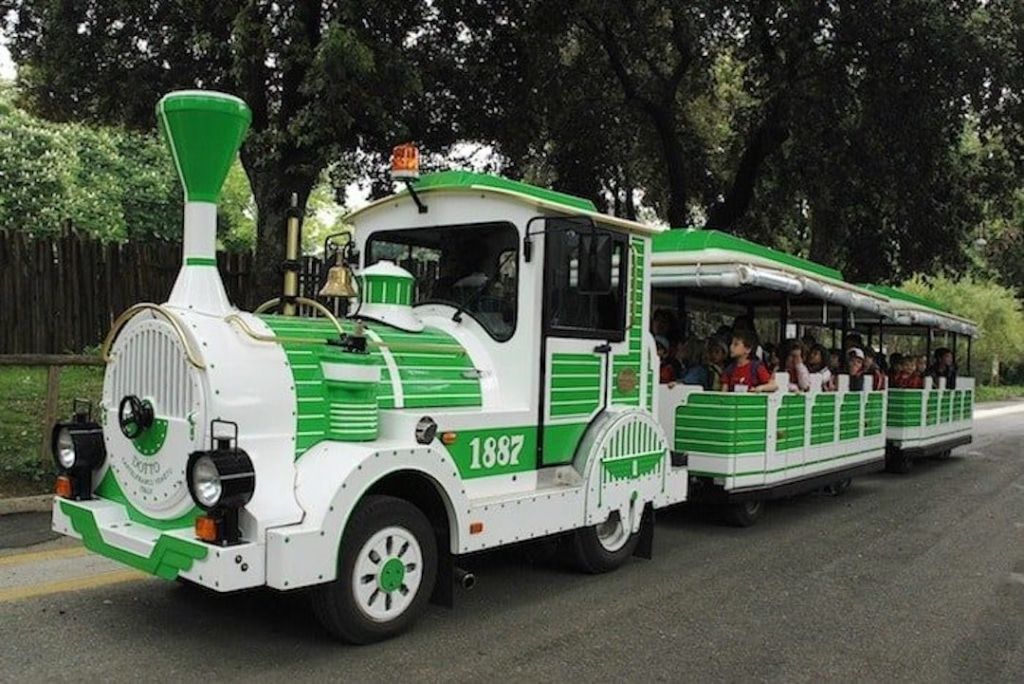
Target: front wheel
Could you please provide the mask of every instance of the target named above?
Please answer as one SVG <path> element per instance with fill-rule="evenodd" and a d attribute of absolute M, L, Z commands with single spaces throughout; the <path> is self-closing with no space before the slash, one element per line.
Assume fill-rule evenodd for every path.
<path fill-rule="evenodd" d="M 763 516 L 766 503 L 762 500 L 750 500 L 726 505 L 723 512 L 725 521 L 732 526 L 741 527 L 749 527 L 755 525 Z"/>
<path fill-rule="evenodd" d="M 437 547 L 435 535 L 428 520 L 420 510 L 403 499 L 375 495 L 366 497 L 353 512 L 342 538 L 337 579 L 317 588 L 313 595 L 314 613 L 327 630 L 340 639 L 357 644 L 371 643 L 392 637 L 409 628 L 424 611 L 435 584 L 437 569 Z"/>
<path fill-rule="evenodd" d="M 617 568 L 626 562 L 635 552 L 639 539 L 639 532 L 633 533 L 618 511 L 613 511 L 606 521 L 597 525 L 576 530 L 570 539 L 570 549 L 574 563 L 579 570 L 591 574 L 598 574 L 608 572 Z"/>

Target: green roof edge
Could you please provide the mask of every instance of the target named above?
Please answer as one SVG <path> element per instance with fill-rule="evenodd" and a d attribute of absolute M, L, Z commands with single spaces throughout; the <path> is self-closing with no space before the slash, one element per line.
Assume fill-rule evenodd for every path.
<path fill-rule="evenodd" d="M 655 235 L 653 242 L 653 252 L 658 253 L 682 251 L 699 251 L 705 249 L 718 249 L 739 252 L 772 261 L 817 275 L 840 281 L 844 280 L 840 271 L 812 261 L 757 244 L 751 241 L 718 231 L 697 229 L 674 229 Z"/>
<path fill-rule="evenodd" d="M 896 287 L 873 284 L 863 284 L 859 286 L 877 293 L 893 299 L 904 301 L 926 307 L 942 313 L 952 313 L 948 308 L 932 300 L 916 295 L 907 292 Z"/>
<path fill-rule="evenodd" d="M 517 193 L 548 202 L 562 205 L 572 209 L 598 213 L 598 209 L 592 201 L 583 198 L 494 175 L 464 171 L 446 171 L 425 175 L 417 180 L 414 187 L 418 191 L 424 191 L 481 187 Z"/>

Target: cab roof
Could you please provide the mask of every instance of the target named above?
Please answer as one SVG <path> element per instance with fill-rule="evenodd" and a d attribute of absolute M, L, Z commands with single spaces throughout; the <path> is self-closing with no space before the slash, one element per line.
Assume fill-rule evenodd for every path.
<path fill-rule="evenodd" d="M 539 208 L 567 215 L 584 216 L 590 218 L 595 222 L 642 235 L 651 235 L 662 232 L 664 228 L 645 224 L 601 213 L 593 202 L 587 199 L 495 175 L 463 171 L 447 171 L 424 175 L 414 183 L 415 190 L 425 196 L 433 193 L 448 192 L 480 192 L 502 196 L 523 202 Z M 406 189 L 376 201 L 349 214 L 346 219 L 351 220 L 366 212 L 385 204 L 409 196 Z"/>

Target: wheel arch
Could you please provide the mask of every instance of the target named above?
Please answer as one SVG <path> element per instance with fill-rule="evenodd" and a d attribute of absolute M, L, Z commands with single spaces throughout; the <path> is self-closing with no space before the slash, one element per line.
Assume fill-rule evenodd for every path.
<path fill-rule="evenodd" d="M 387 495 L 406 500 L 421 510 L 430 522 L 440 540 L 444 541 L 446 550 L 450 547 L 451 539 L 457 537 L 457 515 L 450 497 L 438 481 L 432 475 L 420 470 L 408 468 L 388 472 L 368 486 L 360 496 L 356 504 L 371 495 Z"/>
<path fill-rule="evenodd" d="M 385 494 L 401 498 L 420 508 L 436 530 L 440 526 L 439 549 L 457 554 L 460 534 L 460 523 L 466 516 L 469 506 L 464 486 L 449 456 L 429 446 L 413 445 L 402 448 L 367 448 L 358 453 L 348 445 L 329 444 L 312 448 L 300 461 L 297 493 L 306 510 L 306 517 L 299 526 L 285 526 L 267 530 L 267 584 L 274 588 L 291 589 L 331 581 L 337 576 L 337 561 L 352 514 L 359 503 L 368 495 Z"/>

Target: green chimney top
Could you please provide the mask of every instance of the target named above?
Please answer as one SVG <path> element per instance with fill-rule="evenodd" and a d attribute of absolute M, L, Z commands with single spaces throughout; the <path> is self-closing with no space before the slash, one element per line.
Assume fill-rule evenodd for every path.
<path fill-rule="evenodd" d="M 165 95 L 157 104 L 157 115 L 171 150 L 179 175 L 184 186 L 186 201 L 217 203 L 225 179 L 251 121 L 251 111 L 243 100 L 231 95 L 210 91 L 177 91 Z"/>

